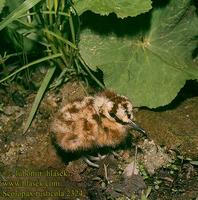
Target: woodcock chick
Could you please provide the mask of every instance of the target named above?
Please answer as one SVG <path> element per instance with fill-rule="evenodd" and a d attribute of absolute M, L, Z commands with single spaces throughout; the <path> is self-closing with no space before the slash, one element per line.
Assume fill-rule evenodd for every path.
<path fill-rule="evenodd" d="M 87 150 L 91 149 L 95 147 L 102 147 L 106 146 L 114 147 L 118 145 L 127 137 L 129 129 L 134 129 L 143 133 L 145 133 L 145 131 L 136 125 L 133 121 L 133 108 L 131 103 L 125 96 L 121 96 L 111 91 L 105 91 L 93 96 L 84 97 L 84 98 L 80 100 L 76 100 L 64 106 L 58 111 L 53 120 L 51 124 L 51 131 L 55 134 L 57 143 L 62 149 L 66 151 L 73 152 L 81 150 Z"/>

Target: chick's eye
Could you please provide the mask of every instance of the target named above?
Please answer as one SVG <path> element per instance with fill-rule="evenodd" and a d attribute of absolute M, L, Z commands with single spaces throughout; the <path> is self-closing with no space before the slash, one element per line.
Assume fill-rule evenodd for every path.
<path fill-rule="evenodd" d="M 125 109 L 125 113 L 130 120 L 131 117 L 131 113 L 130 113 L 126 110 Z"/>
<path fill-rule="evenodd" d="M 115 113 L 111 112 L 109 113 L 111 117 L 115 119 L 116 117 Z"/>

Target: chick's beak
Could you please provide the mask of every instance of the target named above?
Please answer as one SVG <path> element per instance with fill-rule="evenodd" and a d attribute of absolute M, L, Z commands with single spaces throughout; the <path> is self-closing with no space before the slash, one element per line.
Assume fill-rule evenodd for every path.
<path fill-rule="evenodd" d="M 146 134 L 146 131 L 134 122 L 132 120 L 128 125 L 133 129 L 141 133 Z"/>

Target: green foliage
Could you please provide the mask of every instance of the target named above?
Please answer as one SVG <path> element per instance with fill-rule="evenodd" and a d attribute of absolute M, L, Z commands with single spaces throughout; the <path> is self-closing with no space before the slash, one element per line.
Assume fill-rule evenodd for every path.
<path fill-rule="evenodd" d="M 141 199 L 142 200 L 147 200 L 151 192 L 152 188 L 149 186 L 145 192 L 142 192 Z"/>
<path fill-rule="evenodd" d="M 5 4 L 5 0 L 0 0 L 0 14 Z"/>
<path fill-rule="evenodd" d="M 190 161 L 191 164 L 197 166 L 198 166 L 198 161 Z"/>
<path fill-rule="evenodd" d="M 182 162 L 186 161 L 193 165 L 198 166 L 198 160 L 192 160 L 191 158 L 182 156 L 180 155 L 178 155 L 177 158 L 179 159 L 180 163 L 184 163 Z"/>
<path fill-rule="evenodd" d="M 148 11 L 152 8 L 151 4 L 151 0 L 132 0 L 134 1 L 126 0 L 80 0 L 74 0 L 74 6 L 75 6 L 77 10 L 79 15 L 88 10 L 92 11 L 101 15 L 107 15 L 110 13 L 115 13 L 118 17 L 123 18 L 130 16 L 132 17 Z"/>
<path fill-rule="evenodd" d="M 4 20 L 0 22 L 0 30 L 1 30 L 7 26 L 12 22 L 15 20 L 16 20 L 21 17 L 21 15 L 28 11 L 31 8 L 41 1 L 42 0 L 27 0 L 23 2 L 20 6 L 16 7 L 14 11 L 9 14 Z"/>
<path fill-rule="evenodd" d="M 30 63 L 28 63 L 28 64 L 21 67 L 17 70 L 12 73 L 4 78 L 0 80 L 0 84 L 1 83 L 7 80 L 8 79 L 9 79 L 13 76 L 25 69 L 26 69 L 31 66 L 38 64 L 45 61 L 48 61 L 55 58 L 62 56 L 62 54 L 58 53 L 60 54 L 55 54 L 51 56 L 47 56 L 40 59 L 34 61 Z"/>
<path fill-rule="evenodd" d="M 38 91 L 37 95 L 33 104 L 32 109 L 26 124 L 24 132 L 26 131 L 31 123 L 44 94 L 53 75 L 58 67 L 61 75 L 57 78 L 58 82 L 55 83 L 56 86 L 66 80 L 65 77 L 75 73 L 81 73 L 80 68 L 77 72 L 75 67 L 76 59 L 78 55 L 76 43 L 77 39 L 78 23 L 77 15 L 71 5 L 68 1 L 48 0 L 17 0 L 14 5 L 10 5 L 12 1 L 8 0 L 6 5 L 10 11 L 5 18 L 5 19 L 0 22 L 0 31 L 6 27 L 5 32 L 9 38 L 11 44 L 12 43 L 16 50 L 16 54 L 10 54 L 5 51 L 0 61 L 3 67 L 3 71 L 0 83 L 4 82 L 20 73 L 24 70 L 41 63 L 48 61 L 50 66 L 45 77 Z M 12 72 L 8 74 L 6 72 L 7 67 L 5 62 L 9 62 L 10 57 L 16 56 L 17 55 L 26 56 L 26 60 L 31 60 L 28 62 L 24 61 L 25 65 L 19 66 Z M 31 62 L 33 54 L 37 58 Z"/>
<path fill-rule="evenodd" d="M 143 20 L 134 19 L 134 22 L 127 26 L 128 30 L 123 30 L 121 34 L 117 34 L 119 27 L 114 32 L 110 31 L 102 33 L 93 28 L 88 28 L 82 31 L 80 43 L 80 53 L 87 64 L 93 69 L 100 68 L 104 73 L 104 81 L 106 86 L 112 88 L 120 93 L 130 97 L 137 106 L 146 106 L 152 108 L 165 105 L 171 102 L 175 97 L 179 91 L 184 85 L 186 80 L 193 79 L 198 79 L 198 68 L 193 61 L 192 55 L 193 51 L 197 46 L 197 41 L 195 37 L 198 33 L 197 29 L 198 25 L 198 19 L 194 7 L 189 0 L 173 0 L 165 6 L 155 8 L 143 18 L 138 18 Z M 136 22 L 140 22 L 140 28 L 136 29 L 139 24 Z M 146 21 L 149 24 L 146 30 Z"/>

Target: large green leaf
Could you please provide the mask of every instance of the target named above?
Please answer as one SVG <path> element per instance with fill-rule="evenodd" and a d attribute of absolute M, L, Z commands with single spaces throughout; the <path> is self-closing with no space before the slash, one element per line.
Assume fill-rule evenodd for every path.
<path fill-rule="evenodd" d="M 198 66 L 195 66 L 192 59 L 192 53 L 197 44 L 195 37 L 198 33 L 198 20 L 194 6 L 190 4 L 188 0 L 172 0 L 168 5 L 153 9 L 151 16 L 150 27 L 147 32 L 141 35 L 141 36 L 137 34 L 128 36 L 118 36 L 114 33 L 102 34 L 86 29 L 81 33 L 80 51 L 83 58 L 88 65 L 94 69 L 98 67 L 104 71 L 104 80 L 106 86 L 114 89 L 120 93 L 129 96 L 133 101 L 136 106 L 146 106 L 152 108 L 165 105 L 169 103 L 174 99 L 178 92 L 184 85 L 186 80 L 191 79 L 198 79 Z M 142 21 L 144 27 L 146 21 Z M 135 27 L 128 27 L 129 29 L 133 29 Z"/>
<path fill-rule="evenodd" d="M 148 11 L 152 8 L 151 4 L 151 0 L 105 0 L 75 0 L 73 1 L 76 9 L 80 16 L 83 12 L 89 10 L 98 14 L 103 15 L 107 15 L 110 13 L 115 13 L 118 17 L 122 18 L 130 16 L 132 17 Z"/>
<path fill-rule="evenodd" d="M 0 14 L 5 4 L 5 0 L 0 0 Z"/>

